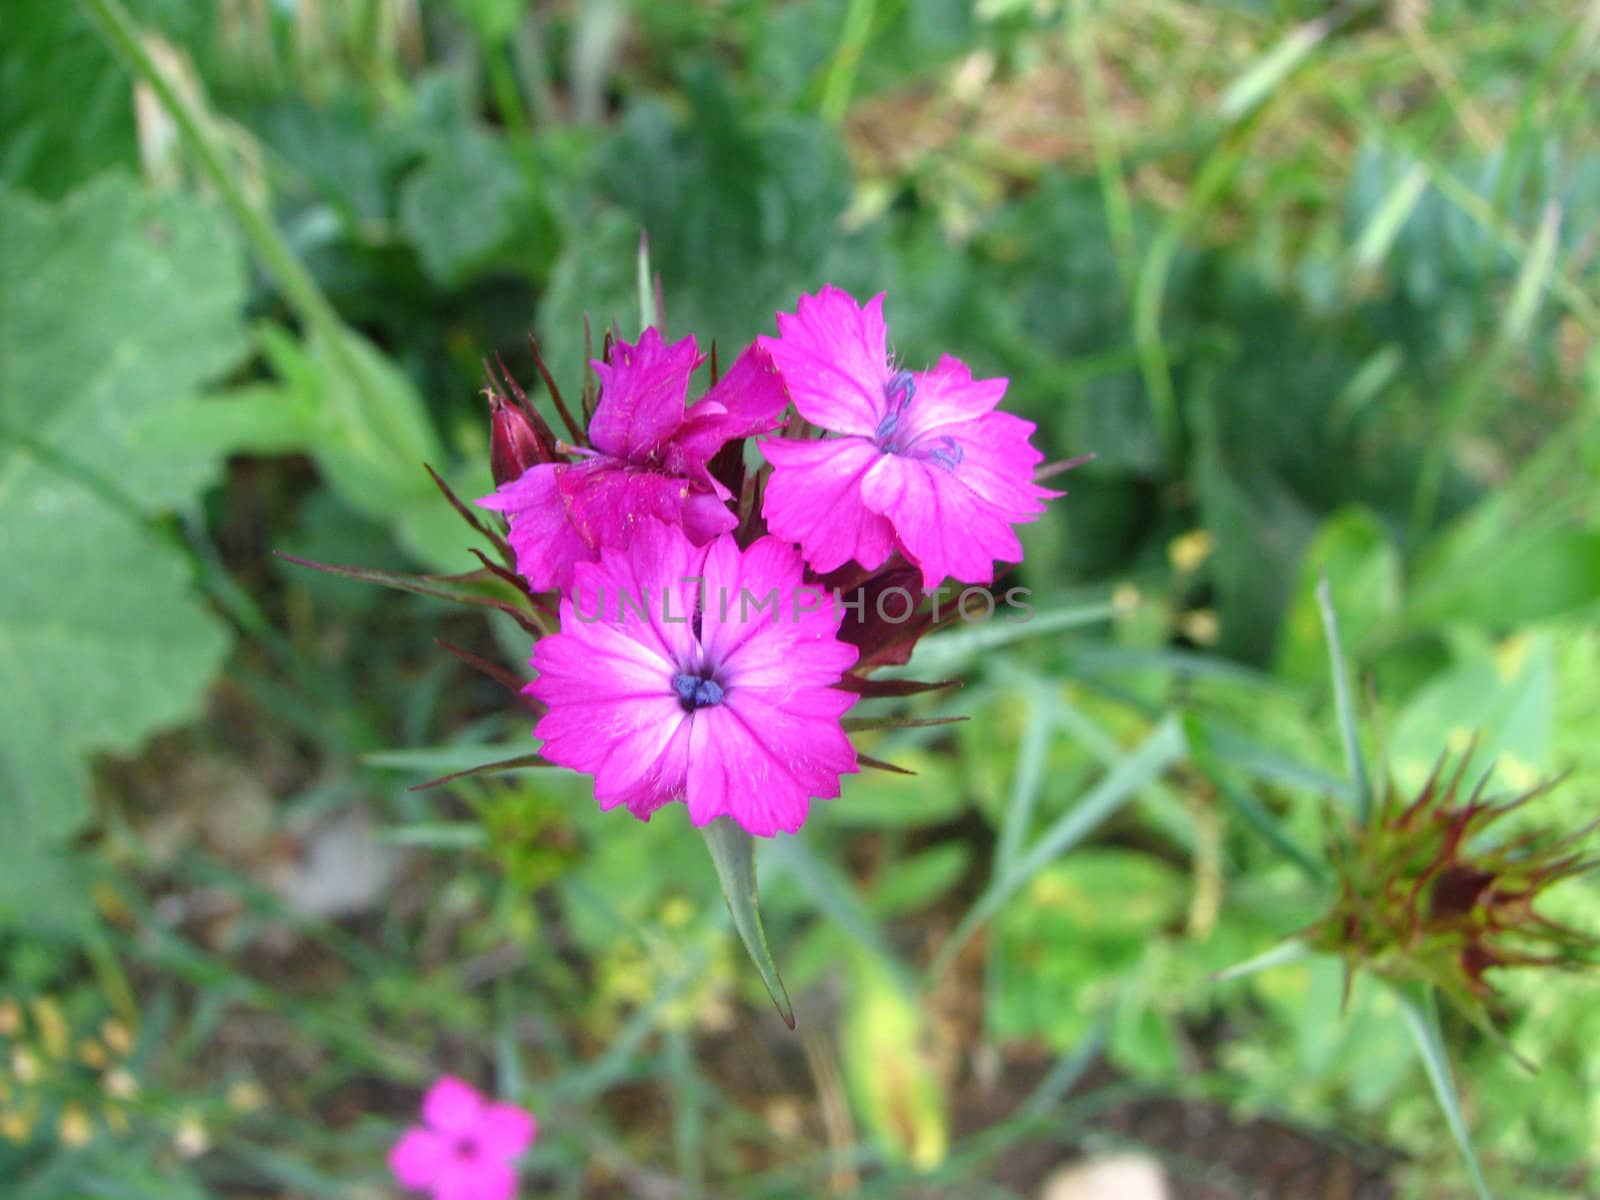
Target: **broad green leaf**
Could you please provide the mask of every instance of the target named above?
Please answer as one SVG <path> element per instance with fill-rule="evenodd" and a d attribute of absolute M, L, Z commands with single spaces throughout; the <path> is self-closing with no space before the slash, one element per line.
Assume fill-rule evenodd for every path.
<path fill-rule="evenodd" d="M 512 151 L 497 137 L 469 125 L 433 147 L 426 162 L 407 179 L 400 193 L 399 212 L 401 228 L 416 247 L 425 270 L 441 285 L 454 288 L 481 270 L 504 258 L 541 267 L 548 254 L 548 242 L 540 233 L 543 210 L 539 196 Z"/>
<path fill-rule="evenodd" d="M 1506 640 L 1493 650 L 1467 656 L 1435 677 L 1410 699 L 1396 721 L 1389 747 L 1390 765 L 1397 784 L 1409 794 L 1419 788 L 1442 753 L 1454 759 L 1474 747 L 1466 778 L 1472 782 L 1493 764 L 1498 786 L 1519 789 L 1531 787 L 1550 766 L 1550 747 L 1554 730 L 1555 664 L 1553 644 L 1547 635 L 1523 634 Z"/>
<path fill-rule="evenodd" d="M 713 821 L 701 830 L 711 855 L 734 925 L 780 1014 L 792 1030 L 796 1023 L 792 1007 L 768 945 L 759 910 L 755 863 L 755 838 L 728 818 L 724 817 Z"/>
<path fill-rule="evenodd" d="M 86 755 L 96 751 L 132 751 L 146 735 L 189 716 L 228 649 L 228 630 L 192 596 L 186 556 L 146 518 L 190 501 L 218 467 L 215 450 L 143 442 L 140 429 L 235 364 L 247 345 L 239 317 L 246 283 L 239 248 L 212 207 L 186 197 L 154 197 L 129 180 L 113 176 L 93 183 L 54 207 L 0 191 L 0 226 L 7 230 L 0 254 L 0 538 L 7 582 L 0 590 L 0 803 L 12 847 L 56 841 L 81 827 L 88 810 Z"/>
<path fill-rule="evenodd" d="M 1410 627 L 1424 629 L 1448 622 L 1467 622 L 1489 629 L 1508 629 L 1571 611 L 1593 610 L 1600 601 L 1600 531 L 1572 523 L 1532 525 L 1510 497 L 1496 494 L 1484 500 L 1428 545 L 1408 590 L 1403 618 Z"/>
<path fill-rule="evenodd" d="M 11 0 L 6 9 L 4 37 L 0 45 L 0 181 L 56 200 L 98 171 L 116 166 L 131 169 L 138 164 L 138 152 L 128 80 L 110 54 L 89 33 L 86 21 L 75 5 L 52 0 Z"/>
<path fill-rule="evenodd" d="M 792 306 L 798 294 L 825 281 L 818 273 L 851 193 L 848 166 L 837 136 L 814 120 L 752 106 L 735 93 L 722 71 L 702 62 L 685 72 L 686 112 L 676 112 L 653 96 L 631 104 L 601 165 L 600 185 L 609 198 L 630 210 L 650 239 L 652 262 L 665 284 L 665 316 L 671 330 L 694 332 L 704 345 L 715 337 L 727 356 L 771 325 L 773 311 Z M 632 302 L 615 315 L 631 317 Z"/>

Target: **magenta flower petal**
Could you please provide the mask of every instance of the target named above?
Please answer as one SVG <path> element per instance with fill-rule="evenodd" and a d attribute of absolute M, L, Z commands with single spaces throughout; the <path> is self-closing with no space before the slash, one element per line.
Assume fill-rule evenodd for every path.
<path fill-rule="evenodd" d="M 548 707 L 535 731 L 549 760 L 592 775 L 601 807 L 623 804 L 642 819 L 673 800 L 685 800 L 696 825 L 727 814 L 753 833 L 767 835 L 801 826 L 812 798 L 838 796 L 840 775 L 858 770 L 855 754 L 839 720 L 857 697 L 833 686 L 855 660 L 856 650 L 836 638 L 841 617 L 830 597 L 806 588 L 800 555 L 775 537 L 762 538 L 745 551 L 726 535 L 697 550 L 678 528 L 645 521 L 625 550 L 603 548 L 599 562 L 578 566 L 572 596 L 561 605 L 561 633 L 539 640 L 532 659 L 539 676 L 525 689 Z"/>
<path fill-rule="evenodd" d="M 451 1135 L 468 1133 L 475 1129 L 484 1108 L 484 1100 L 470 1085 L 457 1077 L 446 1075 L 436 1081 L 425 1095 L 422 1108 L 422 1116 L 425 1123 L 438 1132 Z"/>
<path fill-rule="evenodd" d="M 684 474 L 703 473 L 706 463 L 729 441 L 771 431 L 780 424 L 780 415 L 790 399 L 783 380 L 769 353 L 757 347 L 748 348 L 702 399 L 688 410 L 687 420 L 673 437 L 666 459 Z"/>
<path fill-rule="evenodd" d="M 895 529 L 889 521 L 866 507 L 861 497 L 862 478 L 883 455 L 868 440 L 853 436 L 819 441 L 770 438 L 759 443 L 763 454 L 773 467 L 763 502 L 763 514 L 771 532 L 802 547 L 807 560 L 818 573 L 826 574 L 853 560 L 870 571 L 882 565 L 895 550 Z"/>
<path fill-rule="evenodd" d="M 518 1180 L 511 1161 L 524 1152 L 537 1134 L 537 1125 L 532 1115 L 511 1104 L 488 1101 L 462 1079 L 447 1075 L 435 1082 L 423 1099 L 422 1114 L 426 1127 L 409 1129 L 390 1151 L 389 1164 L 398 1183 L 407 1188 L 425 1192 L 435 1200 L 513 1200 Z"/>
<path fill-rule="evenodd" d="M 517 1183 L 516 1172 L 508 1162 L 489 1162 L 480 1167 L 475 1180 L 475 1189 L 470 1200 L 512 1200 L 516 1193 Z"/>
<path fill-rule="evenodd" d="M 807 442 L 768 438 L 761 446 L 773 469 L 762 508 L 770 530 L 797 542 L 814 570 L 827 574 L 853 559 L 868 570 L 877 569 L 897 547 L 921 570 L 925 588 L 933 590 L 949 577 L 968 583 L 992 582 L 995 561 L 1019 562 L 1022 549 L 1012 526 L 1036 519 L 1053 493 L 1033 483 L 1033 472 L 1043 457 L 1029 442 L 1034 425 L 995 410 L 1006 389 L 1005 379 L 975 380 L 962 362 L 946 355 L 930 372 L 898 370 L 888 357 L 879 295 L 863 309 L 839 289 L 826 288 L 815 297 L 801 297 L 795 315 L 778 314 L 779 338 L 760 340 L 785 376 L 799 412 L 837 437 Z"/>
<path fill-rule="evenodd" d="M 486 1155 L 507 1160 L 520 1156 L 533 1142 L 537 1133 L 537 1122 L 531 1114 L 514 1105 L 496 1101 L 486 1106 L 478 1128 L 478 1143 Z"/>
<path fill-rule="evenodd" d="M 725 499 L 712 492 L 694 492 L 683 502 L 682 515 L 682 527 L 689 540 L 696 545 L 702 545 L 723 533 L 732 532 L 739 524 L 738 518 L 728 507 Z"/>
<path fill-rule="evenodd" d="M 882 312 L 883 294 L 874 297 L 863 309 L 847 292 L 829 285 L 814 296 L 801 296 L 795 315 L 777 314 L 778 338 L 758 337 L 757 346 L 771 354 L 801 415 L 814 424 L 837 433 L 871 437 L 885 414 L 884 384 L 890 377 L 886 330 Z"/>
<path fill-rule="evenodd" d="M 653 327 L 644 331 L 637 344 L 615 343 L 611 364 L 595 363 L 603 384 L 588 436 L 593 447 L 581 461 L 537 465 L 477 503 L 507 516 L 517 569 L 536 591 L 568 590 L 576 563 L 595 561 L 602 547 L 624 547 L 641 519 L 651 518 L 683 528 L 693 543 L 700 544 L 737 526 L 727 490 L 710 475 L 709 462 L 729 441 L 777 428 L 788 395 L 769 355 L 752 349 L 744 353 L 711 391 L 692 407 L 685 407 L 690 376 L 700 360 L 692 337 L 668 346 Z"/>
<path fill-rule="evenodd" d="M 600 398 L 589 429 L 590 442 L 597 451 L 612 458 L 639 463 L 655 455 L 683 422 L 690 377 L 700 360 L 693 336 L 668 345 L 655 327 L 645 329 L 635 345 L 620 341 L 614 343 L 610 365 L 597 360 L 592 364 L 600 379 Z"/>
<path fill-rule="evenodd" d="M 429 1129 L 415 1127 L 407 1130 L 391 1149 L 388 1156 L 388 1164 L 395 1179 L 403 1187 L 414 1189 L 429 1188 L 452 1157 L 452 1148 L 448 1139 Z"/>
<path fill-rule="evenodd" d="M 573 562 L 588 559 L 596 549 L 595 537 L 569 520 L 558 484 L 563 474 L 575 468 L 559 464 L 538 465 L 494 493 L 477 501 L 481 507 L 506 514 L 510 522 L 509 540 L 516 555 L 517 569 L 537 592 L 569 586 Z"/>
<path fill-rule="evenodd" d="M 932 591 L 949 576 L 967 583 L 992 583 L 995 561 L 1018 562 L 1023 550 L 1012 526 L 1035 519 L 1044 509 L 1043 497 L 1053 494 L 1031 483 L 1032 472 L 1042 457 L 1027 441 L 1034 426 L 1009 414 L 993 413 L 961 426 L 958 435 L 940 435 L 951 454 L 959 459 L 959 469 L 952 471 L 941 456 L 885 454 L 863 478 L 861 498 L 867 508 L 884 516 L 894 527 L 907 558 L 922 570 L 924 587 Z"/>

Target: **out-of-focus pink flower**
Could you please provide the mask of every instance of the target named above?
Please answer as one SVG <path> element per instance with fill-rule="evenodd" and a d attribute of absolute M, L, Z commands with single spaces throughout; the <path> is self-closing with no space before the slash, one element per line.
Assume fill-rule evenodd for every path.
<path fill-rule="evenodd" d="M 536 1136 L 537 1123 L 530 1113 L 514 1105 L 488 1100 L 460 1078 L 445 1076 L 436 1081 L 423 1098 L 421 1125 L 408 1129 L 388 1154 L 392 1174 L 403 1187 L 428 1194 L 435 1200 L 509 1200 L 516 1195 L 517 1179 L 513 1161 L 527 1149 Z"/>
<path fill-rule="evenodd" d="M 507 515 L 518 569 L 536 591 L 569 588 L 575 563 L 595 560 L 603 547 L 624 547 L 639 522 L 649 517 L 681 527 L 696 545 L 734 528 L 738 521 L 727 505 L 731 493 L 710 474 L 709 461 L 727 442 L 776 428 L 788 397 L 768 354 L 752 346 L 695 405 L 686 405 L 690 377 L 702 360 L 693 336 L 668 345 L 654 327 L 645 330 L 636 344 L 616 342 L 610 363 L 594 363 L 602 387 L 588 432 L 591 445 L 577 462 L 539 463 L 477 503 Z"/>
<path fill-rule="evenodd" d="M 604 548 L 598 562 L 578 564 L 571 593 L 561 604 L 561 633 L 538 640 L 532 661 L 539 675 L 525 690 L 548 707 L 535 730 L 548 760 L 594 776 L 596 797 L 604 809 L 622 804 L 642 820 L 673 800 L 684 800 L 696 826 L 727 815 L 752 834 L 765 836 L 800 829 L 813 798 L 837 798 L 842 774 L 858 771 L 857 759 L 839 719 L 857 697 L 833 687 L 855 660 L 857 651 L 837 638 L 841 614 L 829 594 L 803 584 L 803 565 L 796 549 L 775 537 L 762 537 L 742 552 L 730 534 L 697 548 L 678 527 L 644 520 L 625 550 Z"/>
<path fill-rule="evenodd" d="M 853 560 L 871 571 L 886 562 L 897 546 L 921 571 L 925 588 L 933 589 L 949 576 L 966 583 L 991 583 L 995 561 L 1020 562 L 1023 552 L 1012 526 L 1036 519 L 1054 494 L 1032 482 L 1042 456 L 1028 441 L 1036 426 L 1014 415 L 994 411 L 1006 388 L 1006 379 L 974 380 L 964 363 L 945 355 L 931 371 L 899 370 L 890 359 L 880 293 L 863 308 L 843 290 L 830 286 L 799 300 L 796 314 L 778 313 L 778 338 L 760 337 L 756 346 L 772 356 L 802 417 L 837 436 L 820 440 L 766 439 L 760 445 L 773 470 L 762 510 L 772 533 L 799 544 L 814 570 L 826 574 Z"/>

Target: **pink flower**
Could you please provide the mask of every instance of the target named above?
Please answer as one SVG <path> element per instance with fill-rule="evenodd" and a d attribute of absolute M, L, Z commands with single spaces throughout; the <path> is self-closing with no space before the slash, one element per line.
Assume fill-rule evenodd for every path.
<path fill-rule="evenodd" d="M 727 442 L 776 428 L 788 397 L 768 355 L 752 347 L 744 353 L 710 391 L 692 406 L 685 405 L 691 375 L 701 362 L 693 336 L 669 345 L 654 327 L 644 330 L 637 344 L 615 343 L 611 364 L 594 363 L 602 384 L 599 401 L 588 431 L 591 449 L 578 451 L 581 461 L 536 464 L 477 503 L 507 515 L 518 569 L 536 591 L 569 588 L 575 563 L 594 560 L 602 547 L 624 547 L 638 522 L 647 516 L 681 527 L 697 545 L 734 528 L 738 521 L 727 505 L 731 493 L 709 473 L 709 461 Z"/>
<path fill-rule="evenodd" d="M 389 1164 L 396 1181 L 408 1189 L 429 1193 L 435 1200 L 511 1200 L 517 1189 L 517 1176 L 511 1162 L 525 1151 L 535 1138 L 538 1124 L 530 1114 L 512 1104 L 488 1101 L 463 1080 L 447 1075 L 435 1082 L 423 1099 L 422 1125 L 408 1129 L 390 1152 Z"/>
<path fill-rule="evenodd" d="M 768 439 L 760 444 L 773 469 L 762 510 L 771 532 L 799 544 L 814 570 L 827 574 L 853 559 L 869 571 L 883 565 L 897 548 L 921 570 L 924 586 L 932 591 L 948 576 L 967 583 L 992 582 L 995 561 L 1020 562 L 1023 550 L 1011 526 L 1036 519 L 1053 493 L 1032 482 L 1042 456 L 1028 441 L 1036 426 L 1013 415 L 994 411 L 1006 388 L 1006 379 L 974 380 L 965 364 L 947 355 L 926 373 L 898 369 L 888 355 L 881 293 L 863 308 L 845 292 L 831 286 L 799 300 L 796 314 L 778 313 L 779 337 L 756 340 L 776 364 L 802 417 L 837 436 L 820 440 Z"/>
<path fill-rule="evenodd" d="M 683 799 L 696 826 L 726 814 L 754 835 L 800 829 L 813 797 L 837 798 L 842 774 L 858 771 L 855 752 L 839 720 L 857 697 L 833 687 L 856 658 L 856 650 L 836 637 L 842 613 L 828 594 L 804 585 L 801 557 L 793 547 L 769 535 L 741 551 L 730 534 L 697 548 L 678 527 L 645 520 L 625 550 L 602 548 L 598 563 L 577 565 L 572 593 L 561 604 L 561 632 L 537 642 L 532 661 L 539 675 L 525 690 L 548 706 L 535 730 L 548 760 L 594 776 L 596 797 L 604 809 L 622 804 L 642 820 L 670 801 Z"/>

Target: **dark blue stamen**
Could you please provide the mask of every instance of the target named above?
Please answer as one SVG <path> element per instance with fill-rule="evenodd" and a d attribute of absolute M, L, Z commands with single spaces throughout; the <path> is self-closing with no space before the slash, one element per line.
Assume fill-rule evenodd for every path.
<path fill-rule="evenodd" d="M 884 386 L 884 396 L 889 408 L 875 430 L 874 440 L 881 450 L 891 453 L 898 452 L 898 447 L 894 445 L 893 439 L 900 425 L 902 415 L 914 399 L 916 388 L 914 377 L 910 371 L 902 370 L 892 375 Z"/>
<path fill-rule="evenodd" d="M 928 452 L 927 458 L 948 470 L 953 471 L 962 461 L 964 457 L 964 448 L 951 437 L 945 436 L 940 439 L 939 447 Z"/>
<path fill-rule="evenodd" d="M 685 673 L 680 673 L 673 678 L 672 686 L 684 711 L 691 712 L 720 704 L 724 698 L 724 688 L 714 680 Z"/>
<path fill-rule="evenodd" d="M 909 405 L 914 398 L 916 389 L 915 380 L 911 371 L 899 370 L 885 384 L 884 392 L 886 400 L 892 405 L 897 404 L 901 407 Z"/>

